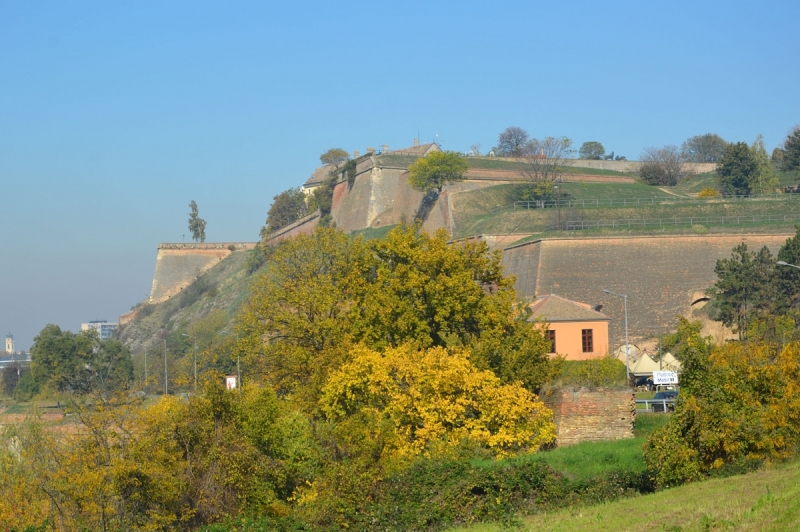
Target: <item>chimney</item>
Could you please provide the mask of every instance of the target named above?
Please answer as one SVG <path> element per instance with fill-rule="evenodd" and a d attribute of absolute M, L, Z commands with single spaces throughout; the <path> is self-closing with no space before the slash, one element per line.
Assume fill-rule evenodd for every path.
<path fill-rule="evenodd" d="M 353 158 L 356 159 L 358 159 L 360 156 L 360 152 L 358 150 L 354 150 L 353 154 Z"/>
<path fill-rule="evenodd" d="M 385 144 L 383 145 L 382 146 L 382 153 L 385 154 L 388 152 L 389 148 L 389 146 Z"/>
<path fill-rule="evenodd" d="M 419 145 L 419 140 L 418 138 L 414 138 L 414 142 L 413 143 L 414 147 L 418 147 Z"/>

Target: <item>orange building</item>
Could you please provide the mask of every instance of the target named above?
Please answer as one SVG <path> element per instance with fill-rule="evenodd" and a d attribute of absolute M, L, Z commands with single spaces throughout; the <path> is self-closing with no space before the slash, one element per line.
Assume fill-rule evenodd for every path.
<path fill-rule="evenodd" d="M 605 357 L 608 353 L 608 329 L 609 317 L 595 310 L 587 304 L 570 300 L 551 294 L 539 298 L 529 306 L 532 312 L 528 321 L 542 320 L 548 323 L 547 333 L 551 341 L 551 353 L 565 356 L 566 360 L 583 360 Z"/>

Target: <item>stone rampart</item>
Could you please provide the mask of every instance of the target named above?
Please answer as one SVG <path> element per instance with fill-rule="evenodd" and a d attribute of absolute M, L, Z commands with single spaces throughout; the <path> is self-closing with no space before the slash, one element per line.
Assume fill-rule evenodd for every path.
<path fill-rule="evenodd" d="M 283 240 L 288 239 L 300 234 L 311 234 L 318 225 L 320 220 L 320 211 L 318 210 L 313 213 L 306 216 L 270 234 L 266 242 L 267 245 L 273 245 Z"/>
<path fill-rule="evenodd" d="M 517 294 L 520 299 L 553 293 L 574 300 L 602 306 L 602 312 L 612 318 L 609 327 L 609 342 L 612 349 L 624 343 L 625 329 L 623 298 L 603 293 L 603 288 L 627 296 L 629 336 L 631 340 L 649 338 L 674 329 L 677 315 L 689 316 L 694 295 L 711 287 L 717 279 L 714 270 L 717 260 L 731 257 L 731 249 L 744 241 L 754 251 L 766 245 L 774 255 L 791 234 L 751 234 L 747 235 L 694 235 L 569 238 L 539 240 L 507 248 L 503 252 L 503 262 L 506 273 L 515 275 Z"/>
<path fill-rule="evenodd" d="M 625 439 L 634 437 L 633 431 L 636 412 L 634 393 L 628 388 L 559 388 L 542 391 L 542 401 L 554 412 L 554 421 L 557 427 L 557 446 L 565 446 L 587 441 L 597 441 Z"/>
<path fill-rule="evenodd" d="M 168 299 L 190 284 L 199 276 L 234 251 L 250 250 L 254 247 L 256 243 L 227 242 L 225 243 L 163 243 L 158 246 L 155 271 L 148 303 L 159 303 Z"/>

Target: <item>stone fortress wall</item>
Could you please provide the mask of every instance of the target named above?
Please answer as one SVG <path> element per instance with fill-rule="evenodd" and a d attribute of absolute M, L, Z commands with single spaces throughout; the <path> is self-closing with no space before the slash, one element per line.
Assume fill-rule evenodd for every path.
<path fill-rule="evenodd" d="M 627 296 L 629 334 L 631 341 L 640 338 L 650 338 L 674 329 L 677 315 L 689 316 L 699 294 L 711 287 L 716 280 L 714 269 L 718 259 L 730 258 L 732 248 L 744 242 L 755 251 L 766 245 L 774 255 L 792 233 L 781 234 L 691 235 L 572 238 L 539 240 L 504 248 L 502 258 L 506 273 L 516 275 L 517 296 L 522 299 L 553 293 L 569 299 L 602 306 L 602 312 L 612 318 L 609 327 L 609 342 L 612 349 L 624 343 L 625 327 L 623 298 L 601 292 L 604 288 Z"/>
<path fill-rule="evenodd" d="M 251 250 L 257 243 L 227 242 L 222 243 L 162 243 L 158 247 L 155 270 L 149 299 L 148 303 L 160 303 L 172 297 L 194 281 L 199 276 L 234 251 Z"/>

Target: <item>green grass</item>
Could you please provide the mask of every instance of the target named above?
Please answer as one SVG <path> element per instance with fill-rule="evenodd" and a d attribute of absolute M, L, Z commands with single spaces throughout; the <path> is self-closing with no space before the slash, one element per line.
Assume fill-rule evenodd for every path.
<path fill-rule="evenodd" d="M 579 506 L 522 518 L 520 529 L 542 531 L 629 531 L 649 530 L 674 532 L 716 530 L 759 531 L 787 531 L 800 529 L 800 463 L 794 462 L 744 475 L 709 480 L 655 493 L 593 506 Z M 470 527 L 450 529 L 454 531 L 485 532 L 505 530 L 501 525 L 482 524 Z"/>
<path fill-rule="evenodd" d="M 664 191 L 657 187 L 639 183 L 601 183 L 579 182 L 567 182 L 563 184 L 563 191 L 569 195 L 569 199 L 602 199 L 600 200 L 610 199 L 653 198 L 666 200 L 674 197 L 674 195 Z"/>
<path fill-rule="evenodd" d="M 703 188 L 711 188 L 717 190 L 718 188 L 718 175 L 714 172 L 693 175 L 685 179 L 680 183 L 674 187 L 664 187 L 677 194 L 686 195 L 695 195 L 700 192 Z"/>
<path fill-rule="evenodd" d="M 392 225 L 376 228 L 368 228 L 354 231 L 349 234 L 354 237 L 357 236 L 362 236 L 366 240 L 379 239 L 384 237 L 394 228 L 398 225 Z"/>

